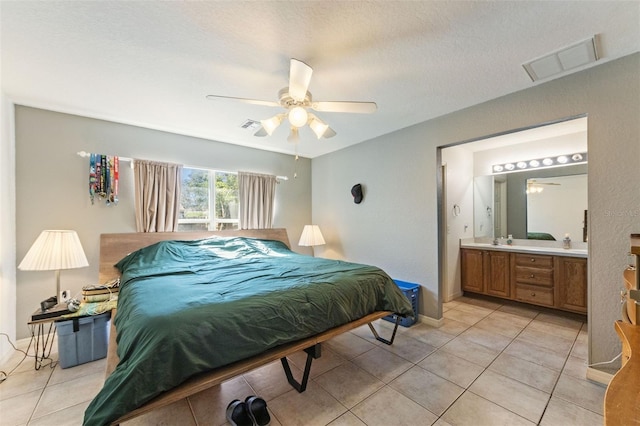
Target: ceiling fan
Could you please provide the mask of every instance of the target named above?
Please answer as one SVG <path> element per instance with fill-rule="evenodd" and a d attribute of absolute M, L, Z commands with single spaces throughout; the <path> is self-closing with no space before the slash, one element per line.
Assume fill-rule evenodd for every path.
<path fill-rule="evenodd" d="M 543 191 L 544 190 L 543 185 L 561 186 L 560 185 L 562 184 L 551 182 L 539 182 L 535 179 L 528 179 L 526 183 L 527 188 L 526 189 L 526 194 L 530 194 L 539 193 Z"/>
<path fill-rule="evenodd" d="M 210 100 L 229 100 L 262 106 L 281 107 L 287 110 L 270 118 L 259 121 L 262 127 L 253 135 L 260 137 L 270 136 L 285 119 L 289 120 L 290 128 L 290 134 L 287 140 L 296 144 L 299 140 L 299 128 L 308 125 L 318 138 L 329 138 L 335 136 L 336 132 L 317 116 L 307 110 L 311 109 L 322 112 L 372 113 L 377 110 L 376 102 L 340 101 L 314 101 L 308 89 L 313 71 L 311 67 L 303 62 L 292 58 L 290 61 L 289 86 L 281 89 L 278 93 L 278 101 L 268 101 L 216 95 L 207 95 L 206 98 Z"/>

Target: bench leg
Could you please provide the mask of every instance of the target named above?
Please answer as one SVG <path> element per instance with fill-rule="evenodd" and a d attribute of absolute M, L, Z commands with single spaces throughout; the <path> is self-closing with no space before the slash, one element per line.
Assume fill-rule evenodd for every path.
<path fill-rule="evenodd" d="M 396 320 L 395 325 L 393 329 L 392 335 L 390 340 L 385 339 L 379 336 L 379 335 L 371 323 L 367 323 L 374 336 L 377 340 L 384 343 L 388 345 L 392 345 L 395 338 L 399 323 L 400 323 L 401 317 L 397 315 L 396 316 Z"/>
<path fill-rule="evenodd" d="M 319 343 L 304 350 L 307 354 L 307 358 L 305 368 L 301 382 L 296 381 L 292 374 L 288 361 L 286 357 L 280 359 L 286 375 L 288 381 L 290 385 L 300 393 L 304 392 L 306 389 L 310 372 L 313 359 L 318 359 L 321 355 L 321 344 Z"/>

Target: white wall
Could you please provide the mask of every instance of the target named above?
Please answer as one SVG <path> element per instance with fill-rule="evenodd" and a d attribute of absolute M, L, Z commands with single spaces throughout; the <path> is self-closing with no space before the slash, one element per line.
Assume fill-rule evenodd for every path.
<path fill-rule="evenodd" d="M 3 92 L 0 96 L 0 332 L 6 333 L 13 342 L 16 338 L 16 315 L 15 228 L 14 144 L 13 139 L 13 106 Z M 12 348 L 3 336 L 0 340 L 0 362 L 5 355 L 9 354 Z"/>
<path fill-rule="evenodd" d="M 332 256 L 381 266 L 394 277 L 422 284 L 420 313 L 436 318 L 441 316 L 438 265 L 437 147 L 520 129 L 588 113 L 589 193 L 590 230 L 589 241 L 589 305 L 590 362 L 608 361 L 620 352 L 620 343 L 613 329 L 613 322 L 620 317 L 619 290 L 629 244 L 629 234 L 640 231 L 640 166 L 640 101 L 640 53 L 609 63 L 413 126 L 337 152 L 313 159 L 313 219 L 329 237 L 324 252 Z M 361 205 L 353 205 L 348 194 L 349 186 L 359 181 L 366 186 L 365 199 Z"/>
<path fill-rule="evenodd" d="M 96 281 L 98 276 L 99 234 L 111 232 L 135 232 L 133 189 L 133 171 L 123 163 L 120 172 L 120 193 L 118 206 L 109 206 L 99 201 L 91 205 L 88 193 L 88 158 L 77 157 L 76 152 L 83 151 L 143 159 L 177 162 L 187 165 L 230 171 L 239 170 L 289 176 L 289 180 L 278 185 L 276 191 L 274 227 L 286 227 L 294 250 L 310 254 L 309 248 L 298 248 L 296 244 L 303 227 L 311 218 L 311 183 L 310 160 L 302 158 L 297 163 L 297 179 L 292 178 L 295 167 L 294 156 L 281 154 L 111 122 L 22 106 L 16 108 L 16 255 L 18 263 L 43 229 L 76 229 L 91 266 L 82 269 L 61 271 L 61 288 L 79 292 L 82 286 Z M 17 309 L 15 314 L 18 338 L 29 335 L 26 323 L 41 301 L 55 293 L 54 272 L 17 271 Z"/>
<path fill-rule="evenodd" d="M 492 175 L 474 176 L 473 183 L 474 227 L 473 235 L 478 238 L 483 237 L 490 238 L 494 236 L 494 178 Z"/>
<path fill-rule="evenodd" d="M 460 249 L 460 239 L 473 238 L 473 153 L 461 147 L 452 147 L 442 151 L 442 163 L 446 165 L 446 201 L 444 210 L 446 235 L 446 255 L 446 277 L 443 277 L 446 283 L 443 296 L 444 301 L 449 301 L 462 295 L 461 284 Z M 458 205 L 459 209 L 454 211 L 454 205 Z"/>

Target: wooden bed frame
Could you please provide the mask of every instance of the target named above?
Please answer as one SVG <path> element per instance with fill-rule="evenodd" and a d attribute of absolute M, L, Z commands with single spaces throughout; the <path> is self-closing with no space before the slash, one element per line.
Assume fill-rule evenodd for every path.
<path fill-rule="evenodd" d="M 255 356 L 194 376 L 175 388 L 161 394 L 145 404 L 121 417 L 112 423 L 116 425 L 161 407 L 166 406 L 214 386 L 246 372 L 280 359 L 289 383 L 299 392 L 303 392 L 306 388 L 311 366 L 312 360 L 321 356 L 321 343 L 350 330 L 368 324 L 375 338 L 388 345 L 393 343 L 400 319 L 399 315 L 389 341 L 379 336 L 370 323 L 392 313 L 387 311 L 378 311 L 357 320 L 329 330 L 311 337 L 277 347 Z M 278 240 L 290 247 L 286 229 L 278 228 L 276 229 L 165 233 L 128 233 L 100 234 L 100 253 L 99 282 L 102 283 L 120 276 L 119 271 L 113 265 L 128 254 L 140 248 L 165 240 L 193 240 L 216 236 L 234 236 Z M 119 360 L 117 355 L 116 332 L 113 319 L 118 311 L 113 309 L 107 358 L 106 379 L 115 369 Z M 302 379 L 299 383 L 293 376 L 286 357 L 300 351 L 306 351 L 307 360 Z"/>

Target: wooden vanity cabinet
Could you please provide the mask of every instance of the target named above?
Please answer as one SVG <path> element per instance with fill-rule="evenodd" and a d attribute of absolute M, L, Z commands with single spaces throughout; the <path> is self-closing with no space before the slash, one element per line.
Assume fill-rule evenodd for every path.
<path fill-rule="evenodd" d="M 554 263 L 553 256 L 545 255 L 536 255 L 517 253 L 512 253 L 512 280 L 514 288 L 514 299 L 520 301 L 550 307 L 554 307 Z"/>
<path fill-rule="evenodd" d="M 556 264 L 557 278 L 555 287 L 556 293 L 557 307 L 567 310 L 583 313 L 587 313 L 587 260 L 583 258 L 578 258 L 555 256 Z"/>
<path fill-rule="evenodd" d="M 587 258 L 521 253 L 498 250 L 488 250 L 468 248 L 461 248 L 462 291 L 499 297 L 547 307 L 560 309 L 583 314 L 587 312 Z"/>
<path fill-rule="evenodd" d="M 462 249 L 462 290 L 467 291 L 501 297 L 510 297 L 510 258 L 508 252 L 502 252 L 485 250 L 467 249 Z"/>
<path fill-rule="evenodd" d="M 477 250 L 461 249 L 461 280 L 462 290 L 477 293 L 485 293 L 484 278 L 484 250 Z"/>
<path fill-rule="evenodd" d="M 487 251 L 484 257 L 485 259 L 485 274 L 486 292 L 490 295 L 508 298 L 510 295 L 510 254 L 507 252 L 491 251 Z"/>

